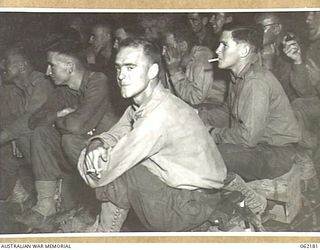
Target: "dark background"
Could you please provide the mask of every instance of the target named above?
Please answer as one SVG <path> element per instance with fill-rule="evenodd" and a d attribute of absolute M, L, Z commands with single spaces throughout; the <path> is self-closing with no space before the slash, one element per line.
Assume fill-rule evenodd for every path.
<path fill-rule="evenodd" d="M 144 15 L 151 15 L 147 12 L 141 13 L 68 13 L 40 13 L 14 12 L 10 13 L 0 12 L 0 57 L 8 46 L 13 44 L 20 43 L 30 52 L 34 64 L 39 71 L 44 71 L 46 66 L 45 59 L 45 51 L 46 45 L 59 36 L 58 34 L 62 32 L 66 27 L 68 21 L 77 16 L 82 18 L 88 28 L 93 24 L 100 21 L 109 22 L 115 27 L 122 22 L 137 22 L 138 18 Z M 305 12 L 277 12 L 282 14 L 284 20 L 289 30 L 293 31 L 303 39 L 305 30 L 304 26 Z M 254 16 L 257 12 L 238 12 L 234 14 L 236 19 L 239 23 L 251 25 L 254 24 Z M 187 22 L 186 13 L 174 13 L 151 13 L 155 16 L 160 16 L 166 14 L 174 17 L 176 22 Z M 214 13 L 214 11 L 208 13 Z"/>

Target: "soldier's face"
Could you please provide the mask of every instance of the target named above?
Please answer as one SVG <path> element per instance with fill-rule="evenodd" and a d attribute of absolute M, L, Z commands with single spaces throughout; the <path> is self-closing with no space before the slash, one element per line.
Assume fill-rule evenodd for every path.
<path fill-rule="evenodd" d="M 306 23 L 308 28 L 309 39 L 312 41 L 320 39 L 320 13 L 319 11 L 315 11 L 313 12 L 309 12 L 306 19 Z"/>
<path fill-rule="evenodd" d="M 67 57 L 61 55 L 56 52 L 48 52 L 47 59 L 48 66 L 47 67 L 46 75 L 47 75 L 52 79 L 56 86 L 57 85 L 67 85 L 67 84 L 70 79 L 70 73 L 68 70 L 68 64 Z"/>
<path fill-rule="evenodd" d="M 125 47 L 120 49 L 116 57 L 115 63 L 117 72 L 117 78 L 118 84 L 121 90 L 121 93 L 124 98 L 136 98 L 145 91 L 149 84 L 150 80 L 148 76 L 148 72 L 151 65 L 148 59 L 145 55 L 142 47 Z"/>

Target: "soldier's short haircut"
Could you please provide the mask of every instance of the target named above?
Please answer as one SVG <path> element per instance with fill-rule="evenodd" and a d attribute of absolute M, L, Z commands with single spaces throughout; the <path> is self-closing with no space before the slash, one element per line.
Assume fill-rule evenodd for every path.
<path fill-rule="evenodd" d="M 150 61 L 152 64 L 157 63 L 160 67 L 161 63 L 161 51 L 160 46 L 144 37 L 130 37 L 120 42 L 119 47 L 119 49 L 126 47 L 142 48 L 145 55 Z"/>
<path fill-rule="evenodd" d="M 238 42 L 244 42 L 248 43 L 251 47 L 253 47 L 255 52 L 261 49 L 262 48 L 263 40 L 263 30 L 258 26 L 247 26 L 239 25 L 232 23 L 228 24 L 226 24 L 223 29 L 225 31 L 231 31 L 232 36 L 235 41 Z"/>
<path fill-rule="evenodd" d="M 79 42 L 72 39 L 61 38 L 56 41 L 47 47 L 47 51 L 50 52 L 55 52 L 59 54 L 71 57 L 75 59 L 83 65 L 87 64 L 86 63 L 85 54 L 80 43 Z"/>

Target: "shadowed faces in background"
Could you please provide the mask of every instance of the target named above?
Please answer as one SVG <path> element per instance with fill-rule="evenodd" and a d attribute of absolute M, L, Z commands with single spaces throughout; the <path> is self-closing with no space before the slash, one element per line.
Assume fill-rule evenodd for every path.
<path fill-rule="evenodd" d="M 3 76 L 5 81 L 9 82 L 13 82 L 20 77 L 22 73 L 26 72 L 27 70 L 30 66 L 29 61 L 21 54 L 17 53 L 13 50 L 9 50 L 8 52 L 7 50 L 5 57 L 3 61 Z"/>
<path fill-rule="evenodd" d="M 307 13 L 306 22 L 308 30 L 309 39 L 312 41 L 314 41 L 320 39 L 320 12 L 318 11 L 312 11 Z"/>
<path fill-rule="evenodd" d="M 193 32 L 196 33 L 203 32 L 201 31 L 205 30 L 206 26 L 208 22 L 208 17 L 202 15 L 198 13 L 189 13 L 187 16 L 189 23 Z"/>
<path fill-rule="evenodd" d="M 91 33 L 91 34 L 89 38 L 89 45 L 90 43 L 95 53 L 98 54 L 109 48 L 111 43 L 112 43 L 111 30 L 112 29 L 105 25 L 96 25 L 92 28 Z"/>
<path fill-rule="evenodd" d="M 256 16 L 255 20 L 256 24 L 261 26 L 263 29 L 263 46 L 269 45 L 275 43 L 279 36 L 282 31 L 283 27 L 279 16 L 278 16 L 274 13 L 260 13 Z"/>
<path fill-rule="evenodd" d="M 232 18 L 231 14 L 220 12 L 218 13 L 216 13 L 212 14 L 211 18 L 210 18 L 209 22 L 212 28 L 213 33 L 219 35 L 222 31 L 224 25 L 233 21 L 233 16 Z"/>
<path fill-rule="evenodd" d="M 119 49 L 119 43 L 124 40 L 128 38 L 129 36 L 125 30 L 123 30 L 125 29 L 121 27 L 117 29 L 116 29 L 114 33 L 114 43 L 113 48 L 117 50 Z"/>

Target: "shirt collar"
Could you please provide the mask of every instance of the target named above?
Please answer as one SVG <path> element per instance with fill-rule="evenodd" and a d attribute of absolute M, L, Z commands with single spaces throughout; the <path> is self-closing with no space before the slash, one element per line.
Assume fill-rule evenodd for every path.
<path fill-rule="evenodd" d="M 238 80 L 243 80 L 246 74 L 251 70 L 253 65 L 257 63 L 258 63 L 258 55 L 256 54 L 255 53 L 245 66 L 240 72 L 237 76 L 232 73 L 231 74 L 231 81 L 234 85 Z"/>
<path fill-rule="evenodd" d="M 161 82 L 159 82 L 155 88 L 151 96 L 140 106 L 138 106 L 134 104 L 133 106 L 134 112 L 135 110 L 134 119 L 136 120 L 142 117 L 143 117 L 155 109 L 165 98 L 169 93 L 169 91 L 164 88 Z"/>

